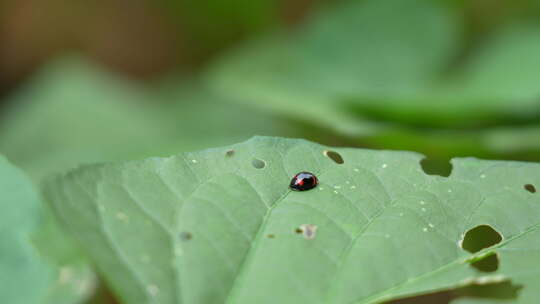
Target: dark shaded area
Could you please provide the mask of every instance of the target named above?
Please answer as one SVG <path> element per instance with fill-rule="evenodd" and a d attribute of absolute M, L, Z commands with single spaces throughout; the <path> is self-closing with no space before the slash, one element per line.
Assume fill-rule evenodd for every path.
<path fill-rule="evenodd" d="M 95 294 L 86 302 L 84 303 L 89 304 L 119 304 L 120 302 L 114 295 L 114 293 L 108 288 L 107 284 L 102 280 L 104 279 L 100 279 L 98 285 L 98 289 L 97 289 Z"/>
<path fill-rule="evenodd" d="M 473 111 L 465 111 L 460 114 L 461 118 L 457 123 L 453 113 L 447 113 L 441 112 L 434 115 L 432 111 L 428 109 L 423 112 L 419 110 L 408 108 L 409 102 L 404 101 L 402 107 L 382 108 L 372 105 L 369 103 L 363 103 L 356 100 L 351 100 L 348 109 L 364 118 L 374 122 L 392 124 L 400 124 L 406 127 L 420 130 L 427 128 L 434 130 L 445 130 L 449 128 L 462 131 L 480 130 L 491 127 L 510 126 L 535 126 L 540 118 L 540 112 L 532 112 L 526 117 L 516 115 L 512 117 L 512 113 L 483 113 L 479 114 Z M 439 101 L 444 103 L 444 100 Z"/>
<path fill-rule="evenodd" d="M 425 158 L 420 161 L 421 168 L 422 167 L 423 172 L 429 175 L 437 175 L 441 176 L 446 177 L 450 176 L 451 173 L 453 168 L 451 163 L 447 160 L 427 158 Z"/>
<path fill-rule="evenodd" d="M 479 260 L 475 261 L 470 264 L 471 266 L 479 271 L 484 272 L 493 272 L 497 270 L 499 266 L 499 260 L 498 255 L 494 253 L 490 255 Z"/>
<path fill-rule="evenodd" d="M 521 285 L 515 285 L 508 281 L 505 282 L 481 285 L 476 284 L 461 288 L 422 295 L 415 296 L 387 302 L 384 304 L 448 304 L 457 299 L 462 298 L 475 298 L 488 300 L 490 299 L 494 300 L 517 299 L 519 291 L 522 287 Z"/>
<path fill-rule="evenodd" d="M 472 253 L 475 253 L 483 249 L 496 245 L 502 241 L 502 236 L 495 230 L 491 226 L 485 225 L 480 225 L 466 232 L 462 244 L 462 248 Z"/>

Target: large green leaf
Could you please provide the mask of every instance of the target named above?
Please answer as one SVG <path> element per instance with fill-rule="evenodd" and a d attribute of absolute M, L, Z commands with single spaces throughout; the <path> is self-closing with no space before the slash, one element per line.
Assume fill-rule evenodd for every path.
<path fill-rule="evenodd" d="M 533 187 L 540 184 L 540 164 L 481 160 L 471 158 L 453 159 L 453 172 L 448 178 L 424 174 L 420 165 L 421 155 L 410 152 L 331 148 L 306 141 L 265 137 L 255 137 L 249 141 L 228 147 L 132 162 L 84 166 L 49 180 L 45 186 L 45 193 L 62 222 L 75 233 L 116 293 L 127 303 L 374 303 L 390 299 L 465 286 L 474 283 L 483 284 L 508 280 L 523 287 L 518 298 L 507 302 L 536 303 L 540 286 L 540 200 Z M 467 231 L 480 225 L 489 225 L 503 237 L 500 243 L 472 254 L 460 247 Z M 310 171 L 318 176 L 320 183 L 317 188 L 304 192 L 293 192 L 288 187 L 291 177 L 301 171 Z M 494 254 L 499 256 L 499 269 L 493 272 L 482 272 L 470 266 L 472 262 L 485 260 Z"/>
<path fill-rule="evenodd" d="M 66 255 L 61 259 L 53 259 L 45 252 L 38 250 L 34 245 L 34 241 L 40 231 L 40 239 L 47 242 L 51 247 L 66 244 L 55 237 L 53 228 L 49 224 L 43 232 L 42 211 L 39 198 L 30 181 L 20 170 L 9 164 L 5 158 L 0 156 L 0 216 L 0 297 L 4 303 L 17 304 L 26 304 L 30 303 L 43 304 L 68 304 L 81 303 L 92 293 L 95 282 L 93 275 L 80 259 L 75 261 L 70 255 Z M 54 248 L 58 252 L 67 253 L 63 248 Z"/>

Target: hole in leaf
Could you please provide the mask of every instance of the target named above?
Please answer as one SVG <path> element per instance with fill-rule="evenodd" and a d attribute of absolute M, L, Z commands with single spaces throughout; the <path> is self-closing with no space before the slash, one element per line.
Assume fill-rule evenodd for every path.
<path fill-rule="evenodd" d="M 470 265 L 474 268 L 482 272 L 493 272 L 497 270 L 499 266 L 499 261 L 498 256 L 495 252 L 479 260 L 472 262 Z"/>
<path fill-rule="evenodd" d="M 534 185 L 530 184 L 526 184 L 525 186 L 524 184 L 524 189 L 531 193 L 535 193 L 536 191 L 536 189 Z"/>
<path fill-rule="evenodd" d="M 472 253 L 475 253 L 485 248 L 487 248 L 497 244 L 501 242 L 502 238 L 501 234 L 488 225 L 480 225 L 466 232 L 463 240 L 461 244 L 462 248 Z"/>
<path fill-rule="evenodd" d="M 421 295 L 385 302 L 385 304 L 445 304 L 454 303 L 456 299 L 477 299 L 486 302 L 484 303 L 500 302 L 497 300 L 509 300 L 518 298 L 518 294 L 522 286 L 513 284 L 509 281 L 487 284 L 474 284 L 460 288 Z"/>
<path fill-rule="evenodd" d="M 228 157 L 232 157 L 234 155 L 235 151 L 233 150 L 229 150 L 226 152 L 226 156 Z"/>
<path fill-rule="evenodd" d="M 180 235 L 180 239 L 183 241 L 188 241 L 192 239 L 193 237 L 192 233 L 188 232 L 181 232 Z"/>
<path fill-rule="evenodd" d="M 257 159 L 256 158 L 252 160 L 252 165 L 254 168 L 261 169 L 265 167 L 266 165 L 266 164 L 263 160 Z"/>
<path fill-rule="evenodd" d="M 338 153 L 334 151 L 325 150 L 323 153 L 324 155 L 332 160 L 336 163 L 339 164 L 343 164 L 344 162 L 344 161 L 341 155 Z"/>
<path fill-rule="evenodd" d="M 437 159 L 423 158 L 420 162 L 421 167 L 425 174 L 432 175 L 437 175 L 445 177 L 451 176 L 450 175 L 452 171 L 452 164 L 447 160 Z"/>

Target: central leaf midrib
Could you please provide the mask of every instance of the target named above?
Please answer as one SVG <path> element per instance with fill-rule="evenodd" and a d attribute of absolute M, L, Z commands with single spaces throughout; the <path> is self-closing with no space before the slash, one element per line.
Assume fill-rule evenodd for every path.
<path fill-rule="evenodd" d="M 291 192 L 291 190 L 288 190 L 268 208 L 258 229 L 254 239 L 247 252 L 240 264 L 240 267 L 231 286 L 231 288 L 226 299 L 224 303 L 231 304 L 235 303 L 234 301 L 239 289 L 242 285 L 246 272 L 250 265 L 256 250 L 264 232 L 269 219 L 272 212 Z"/>
<path fill-rule="evenodd" d="M 350 304 L 369 304 L 378 303 L 382 300 L 386 301 L 394 299 L 395 297 L 391 297 L 385 298 L 384 295 L 391 291 L 429 276 L 438 272 L 443 271 L 449 268 L 455 264 L 465 263 L 472 258 L 484 255 L 488 252 L 493 250 L 498 249 L 503 247 L 509 243 L 526 235 L 540 228 L 540 222 L 527 228 L 522 232 L 498 244 L 482 250 L 469 256 L 457 259 L 446 264 L 438 268 L 418 276 L 412 280 L 409 280 L 386 289 L 382 291 L 367 297 L 367 298 L 351 301 Z"/>

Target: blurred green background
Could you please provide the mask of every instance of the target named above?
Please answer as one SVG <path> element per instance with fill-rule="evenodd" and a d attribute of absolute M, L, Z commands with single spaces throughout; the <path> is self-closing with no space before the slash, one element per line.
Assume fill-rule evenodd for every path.
<path fill-rule="evenodd" d="M 357 0 L 230 0 L 226 1 L 122 0 L 76 1 L 70 0 L 1 0 L 0 5 L 0 153 L 22 168 L 37 182 L 47 175 L 84 163 L 162 156 L 238 142 L 257 134 L 304 138 L 328 145 L 419 151 L 427 156 L 424 166 L 428 173 L 447 175 L 452 171 L 448 160 L 459 155 L 485 158 L 540 161 L 540 1 L 536 0 Z"/>
<path fill-rule="evenodd" d="M 130 1 L 2 0 L 0 13 L 0 149 L 11 161 L 25 169 L 36 179 L 80 163 L 165 155 L 237 142 L 256 134 L 308 138 L 325 144 L 420 151 L 429 157 L 427 164 L 436 173 L 449 173 L 448 159 L 455 156 L 473 156 L 502 159 L 538 160 L 540 145 L 540 2 L 533 0 L 507 1 L 410 0 L 390 1 L 269 0 L 199 1 Z"/>

